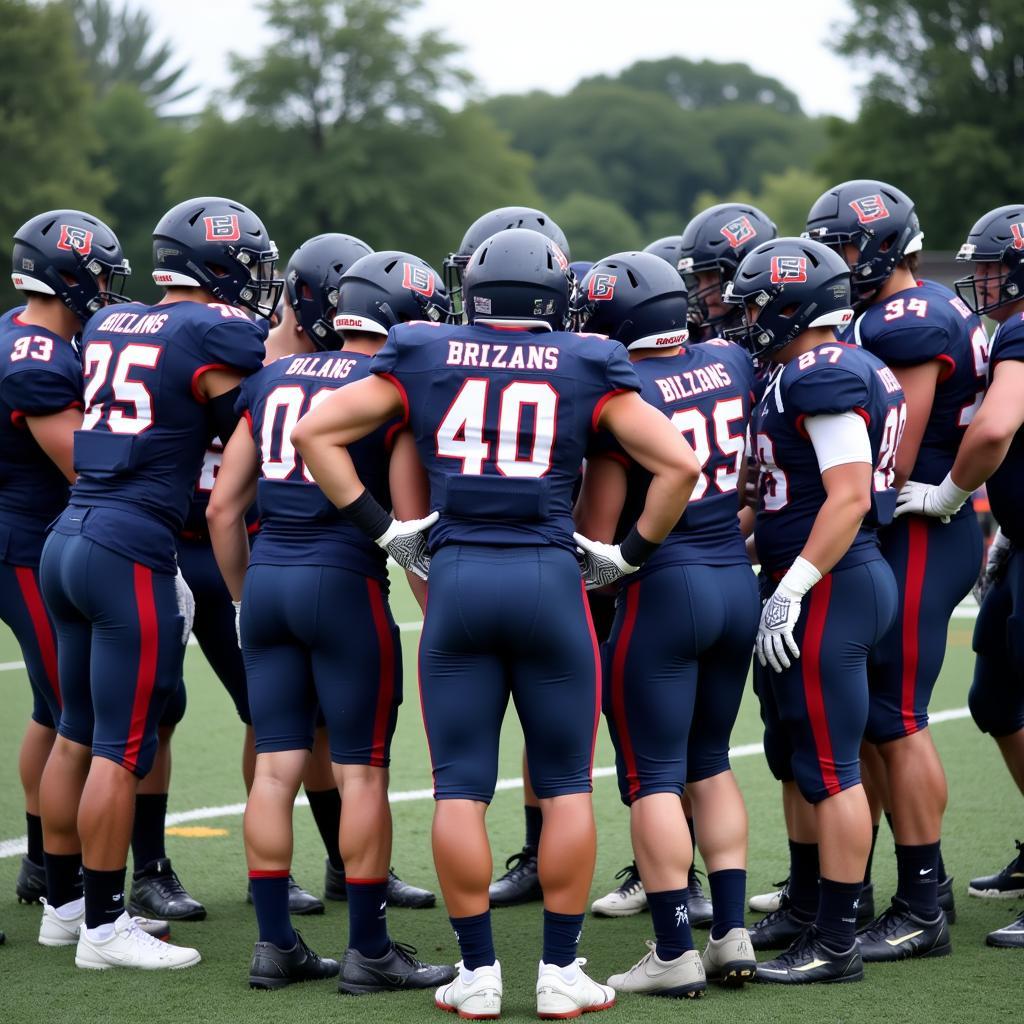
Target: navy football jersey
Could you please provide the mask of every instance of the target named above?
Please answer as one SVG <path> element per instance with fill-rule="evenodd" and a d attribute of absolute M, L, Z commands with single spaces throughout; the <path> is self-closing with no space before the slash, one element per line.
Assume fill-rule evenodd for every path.
<path fill-rule="evenodd" d="M 626 390 L 640 391 L 640 382 L 622 346 L 594 336 L 566 332 L 538 333 L 489 327 L 414 323 L 395 326 L 371 364 L 371 371 L 391 379 L 401 391 L 420 457 L 430 479 L 431 508 L 441 514 L 428 539 L 432 552 L 445 543 L 497 545 L 556 545 L 575 552 L 571 498 L 589 442 L 605 399 Z"/>
<path fill-rule="evenodd" d="M 749 562 L 738 520 L 740 501 L 738 490 L 740 472 L 745 456 L 747 430 L 753 398 L 754 371 L 750 355 L 738 345 L 718 339 L 685 348 L 677 356 L 647 357 L 632 364 L 641 381 L 643 398 L 664 413 L 681 432 L 701 463 L 701 471 L 684 514 L 655 554 L 646 562 L 641 572 L 674 564 L 726 565 Z M 618 445 L 611 441 L 608 454 L 623 461 L 627 468 L 627 497 L 616 533 L 619 542 L 635 524 L 643 509 L 652 475 L 631 461 Z"/>
<path fill-rule="evenodd" d="M 174 535 L 182 529 L 192 493 L 212 432 L 197 385 L 204 371 L 226 368 L 247 375 L 261 368 L 268 324 L 235 307 L 184 301 L 152 306 L 133 303 L 104 308 L 90 319 L 83 332 L 82 359 L 85 375 L 85 416 L 82 430 L 76 433 L 74 455 L 78 479 L 71 492 L 71 507 L 91 510 L 78 518 L 83 533 L 101 544 L 159 571 L 174 571 Z"/>
<path fill-rule="evenodd" d="M 290 433 L 299 419 L 340 387 L 368 376 L 372 356 L 357 352 L 339 351 L 286 356 L 272 363 L 244 382 L 237 407 L 249 423 L 261 463 L 256 495 L 261 528 L 252 546 L 251 564 L 332 565 L 386 581 L 386 552 L 354 525 L 345 520 L 313 480 L 291 442 Z M 390 509 L 389 458 L 392 441 L 404 420 L 396 419 L 347 447 L 361 480 L 384 509 Z"/>
<path fill-rule="evenodd" d="M 964 433 L 983 397 L 987 382 L 988 338 L 979 318 L 949 289 L 935 282 L 923 281 L 917 287 L 894 294 L 888 300 L 871 306 L 853 322 L 853 339 L 892 368 L 907 367 L 938 360 L 942 365 L 930 415 L 911 476 L 914 481 L 932 484 L 940 483 L 951 468 Z M 971 506 L 968 502 L 961 514 L 970 514 Z"/>
<path fill-rule="evenodd" d="M 69 485 L 63 473 L 36 442 L 25 423 L 25 417 L 51 415 L 73 407 L 82 408 L 82 370 L 76 349 L 70 342 L 24 320 L 22 306 L 0 316 L 0 559 L 16 565 L 37 565 L 48 525 L 60 513 L 68 501 Z"/>
<path fill-rule="evenodd" d="M 762 566 L 771 573 L 787 569 L 801 552 L 826 495 L 813 446 L 802 425 L 807 416 L 857 411 L 867 422 L 874 470 L 872 507 L 851 546 L 835 568 L 843 568 L 880 556 L 876 528 L 891 521 L 895 505 L 895 455 L 906 421 L 905 397 L 894 374 L 883 362 L 861 348 L 836 342 L 819 345 L 775 370 L 752 417 L 752 431 L 759 470 L 759 502 L 755 530 L 755 543 Z"/>
<path fill-rule="evenodd" d="M 1016 434 L 1003 461 L 987 483 L 987 492 L 992 513 L 1007 537 L 1018 547 L 1024 546 L 1024 426 Z M 990 373 L 994 371 L 999 362 L 1006 360 L 1024 361 L 1024 314 L 1017 314 L 997 327 L 992 343 Z"/>
<path fill-rule="evenodd" d="M 195 483 L 180 535 L 183 539 L 208 542 L 209 536 L 206 515 L 210 497 L 223 457 L 223 445 L 219 437 L 214 437 L 206 450 L 200 470 Z M 255 533 L 258 528 L 258 517 L 255 504 L 246 515 L 246 522 L 250 533 Z"/>

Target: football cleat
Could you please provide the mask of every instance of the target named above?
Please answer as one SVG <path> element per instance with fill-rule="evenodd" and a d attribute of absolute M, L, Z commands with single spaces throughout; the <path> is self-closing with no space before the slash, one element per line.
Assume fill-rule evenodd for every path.
<path fill-rule="evenodd" d="M 700 928 L 710 928 L 713 921 L 713 906 L 711 900 L 706 897 L 697 871 L 691 867 L 686 898 L 689 920 L 691 927 Z"/>
<path fill-rule="evenodd" d="M 954 878 L 948 875 L 938 883 L 938 905 L 945 912 L 947 923 L 951 925 L 955 924 L 957 916 L 953 884 Z"/>
<path fill-rule="evenodd" d="M 969 882 L 968 895 L 984 898 L 1005 899 L 1024 897 L 1024 843 L 1018 840 L 1014 842 L 1017 849 L 1017 855 L 1007 866 L 998 873 L 973 879 Z"/>
<path fill-rule="evenodd" d="M 346 875 L 344 868 L 340 870 L 334 868 L 329 859 L 325 859 L 324 900 L 345 902 L 347 900 Z"/>
<path fill-rule="evenodd" d="M 47 894 L 45 867 L 30 860 L 27 856 L 23 856 L 16 882 L 16 893 L 19 903 L 31 904 L 40 902 Z"/>
<path fill-rule="evenodd" d="M 894 897 L 891 906 L 876 919 L 858 933 L 857 940 L 862 960 L 867 963 L 888 962 L 913 958 L 948 956 L 952 951 L 948 925 L 941 909 L 936 919 L 926 920 L 912 913 L 908 904 L 898 897 Z"/>
<path fill-rule="evenodd" d="M 104 940 L 91 939 L 86 928 L 82 927 L 78 940 L 75 957 L 76 966 L 88 969 L 103 970 L 115 967 L 123 967 L 150 970 L 187 968 L 199 963 L 201 959 L 199 952 L 193 948 L 177 946 L 157 939 L 139 926 L 137 919 L 125 912 L 114 922 L 112 934 Z"/>
<path fill-rule="evenodd" d="M 788 896 L 789 878 L 775 884 L 780 887 L 773 892 L 752 896 L 748 901 L 749 908 L 755 912 L 767 914 L 773 913 L 782 907 L 784 898 Z M 860 927 L 871 922 L 875 917 L 873 893 L 873 883 L 869 882 L 864 885 L 858 902 L 857 917 L 857 926 Z M 952 898 L 950 894 L 950 903 Z"/>
<path fill-rule="evenodd" d="M 541 900 L 543 895 L 539 880 L 536 848 L 525 846 L 522 850 L 509 857 L 505 862 L 506 872 L 489 886 L 490 907 L 506 907 Z"/>
<path fill-rule="evenodd" d="M 49 905 L 44 897 L 41 901 L 43 910 L 37 942 L 42 946 L 59 947 L 75 945 L 79 939 L 80 932 L 85 920 L 84 899 L 76 900 L 78 913 L 69 917 L 61 916 L 55 908 Z M 133 917 L 133 921 L 141 929 L 157 939 L 166 940 L 170 934 L 169 924 L 163 920 L 152 920 L 141 917 Z"/>
<path fill-rule="evenodd" d="M 756 981 L 781 984 L 838 983 L 863 980 L 863 962 L 856 942 L 847 950 L 838 952 L 825 945 L 818 936 L 817 929 L 811 925 L 792 946 L 775 959 L 758 964 L 756 970 Z"/>
<path fill-rule="evenodd" d="M 636 864 L 634 862 L 618 872 L 614 877 L 623 880 L 619 886 L 611 892 L 593 902 L 591 906 L 592 913 L 599 916 L 613 917 L 632 916 L 647 909 L 647 897 Z"/>
<path fill-rule="evenodd" d="M 802 914 L 790 905 L 787 896 L 779 910 L 770 913 L 752 926 L 749 933 L 753 950 L 786 950 L 804 934 L 813 923 L 813 918 Z"/>
<path fill-rule="evenodd" d="M 326 910 L 323 902 L 311 893 L 303 889 L 295 880 L 293 876 L 288 875 L 288 907 L 290 915 L 306 916 L 323 914 Z M 251 881 L 247 890 L 246 902 L 252 903 Z"/>
<path fill-rule="evenodd" d="M 388 907 L 412 909 L 423 909 L 435 907 L 436 902 L 436 895 L 431 891 L 409 884 L 398 877 L 393 869 L 389 869 L 386 895 Z"/>
<path fill-rule="evenodd" d="M 206 908 L 187 892 L 173 869 L 169 858 L 160 858 L 133 874 L 132 884 L 127 906 L 131 914 L 147 917 L 181 921 L 199 921 L 206 918 Z"/>
<path fill-rule="evenodd" d="M 347 948 L 341 963 L 338 986 L 338 992 L 354 995 L 414 989 L 432 988 L 452 981 L 456 976 L 456 968 L 451 965 L 433 965 L 420 962 L 415 956 L 415 948 L 392 940 L 390 947 L 382 957 L 370 958 L 351 947 Z"/>
<path fill-rule="evenodd" d="M 772 892 L 754 895 L 749 898 L 748 905 L 751 911 L 764 914 L 773 913 L 781 908 L 783 898 L 788 894 L 789 878 L 773 884 L 778 887 Z"/>
<path fill-rule="evenodd" d="M 1008 925 L 989 933 L 986 938 L 986 944 L 991 947 L 1024 949 L 1024 913 L 1022 913 Z"/>
<path fill-rule="evenodd" d="M 473 971 L 466 971 L 461 961 L 456 966 L 456 973 L 453 980 L 437 989 L 435 995 L 435 1005 L 446 1012 L 457 1013 L 460 1018 L 471 1020 L 490 1020 L 500 1017 L 503 989 L 500 964 L 497 960 L 491 965 L 479 967 Z"/>
<path fill-rule="evenodd" d="M 615 1005 L 615 992 L 613 988 L 595 982 L 583 972 L 582 967 L 587 962 L 585 958 L 577 958 L 574 964 L 562 967 L 540 961 L 536 988 L 537 1016 L 544 1020 L 557 1020 L 574 1018 L 586 1013 L 602 1011 Z"/>
<path fill-rule="evenodd" d="M 727 986 L 742 986 L 745 982 L 754 980 L 757 963 L 749 933 L 745 928 L 732 928 L 720 940 L 710 936 L 702 957 L 704 971 L 708 980 L 716 980 Z"/>
<path fill-rule="evenodd" d="M 275 990 L 295 983 L 334 977 L 339 973 L 340 965 L 337 960 L 321 957 L 307 946 L 300 934 L 296 931 L 296 943 L 292 949 L 284 950 L 269 942 L 259 942 L 255 944 L 249 972 L 249 984 L 251 989 Z"/>
<path fill-rule="evenodd" d="M 675 959 L 664 961 L 657 956 L 655 941 L 647 940 L 648 953 L 624 973 L 608 977 L 608 985 L 617 992 L 637 993 L 670 998 L 696 998 L 701 996 L 706 988 L 705 966 L 699 953 L 695 950 L 688 950 Z"/>

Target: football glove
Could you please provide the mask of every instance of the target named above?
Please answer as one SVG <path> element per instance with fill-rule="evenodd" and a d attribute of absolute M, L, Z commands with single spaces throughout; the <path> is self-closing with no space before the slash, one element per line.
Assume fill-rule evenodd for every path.
<path fill-rule="evenodd" d="M 800 615 L 802 597 L 781 583 L 764 606 L 755 643 L 755 647 L 761 666 L 770 666 L 776 673 L 792 667 L 787 651 L 796 659 L 800 657 L 800 651 L 793 634 Z"/>
<path fill-rule="evenodd" d="M 195 608 L 194 596 L 178 567 L 174 583 L 176 600 L 178 612 L 183 619 L 182 645 L 186 644 L 191 633 L 194 618 Z"/>
<path fill-rule="evenodd" d="M 236 636 L 239 648 L 241 648 L 240 629 L 240 621 L 241 601 L 234 601 L 233 599 L 232 604 L 234 609 L 234 613 Z"/>
<path fill-rule="evenodd" d="M 1013 543 L 998 528 L 988 549 L 986 564 L 973 588 L 973 594 L 979 606 L 990 589 L 1002 576 L 1009 558 L 1013 551 Z"/>
<path fill-rule="evenodd" d="M 944 523 L 948 523 L 951 517 L 956 514 L 970 496 L 971 492 L 959 488 L 952 480 L 949 473 L 938 486 L 909 481 L 901 489 L 897 497 L 894 517 L 910 514 L 916 514 L 937 518 Z"/>
<path fill-rule="evenodd" d="M 407 521 L 392 520 L 386 531 L 374 540 L 381 547 L 401 566 L 424 580 L 428 578 L 430 558 L 427 548 L 425 533 L 439 519 L 439 512 L 435 511 L 425 518 Z"/>
<path fill-rule="evenodd" d="M 636 571 L 640 567 L 626 562 L 622 555 L 620 546 L 594 541 L 578 533 L 572 534 L 579 548 L 581 569 L 586 589 L 591 590 L 606 586 Z"/>

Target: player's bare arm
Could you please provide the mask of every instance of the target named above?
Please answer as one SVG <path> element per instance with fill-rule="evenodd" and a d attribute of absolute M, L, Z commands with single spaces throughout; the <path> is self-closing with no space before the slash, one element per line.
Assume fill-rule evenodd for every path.
<path fill-rule="evenodd" d="M 207 510 L 207 521 L 212 545 L 217 562 L 233 600 L 240 601 L 250 552 L 245 516 L 256 497 L 258 470 L 258 453 L 246 420 L 241 420 L 238 424 L 226 447 Z"/>

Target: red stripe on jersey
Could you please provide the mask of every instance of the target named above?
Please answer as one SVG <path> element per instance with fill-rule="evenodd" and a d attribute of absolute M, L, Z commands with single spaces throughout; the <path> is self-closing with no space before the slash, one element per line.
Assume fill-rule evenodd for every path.
<path fill-rule="evenodd" d="M 62 707 L 62 702 L 59 683 L 57 656 L 53 629 L 40 592 L 35 572 L 31 567 L 17 566 L 15 572 L 22 595 L 30 616 L 36 640 L 41 656 L 48 683 L 57 701 L 58 707 Z"/>
<path fill-rule="evenodd" d="M 942 383 L 949 379 L 956 371 L 956 362 L 954 358 L 947 354 L 941 354 L 936 357 L 940 364 L 939 383 Z"/>
<path fill-rule="evenodd" d="M 625 667 L 629 647 L 637 616 L 640 589 L 643 582 L 638 582 L 626 588 L 626 604 L 623 624 L 616 643 L 612 663 L 612 691 L 611 698 L 613 718 L 615 722 L 626 770 L 629 797 L 631 803 L 640 787 L 634 751 L 629 733 L 625 702 Z"/>
<path fill-rule="evenodd" d="M 630 389 L 620 388 L 611 391 L 602 396 L 595 405 L 592 415 L 592 430 L 596 432 L 599 428 L 599 420 L 605 405 L 609 400 L 621 394 L 627 393 Z"/>
<path fill-rule="evenodd" d="M 581 578 L 581 593 L 585 615 L 593 650 L 595 666 L 595 683 L 596 687 L 594 725 L 592 740 L 590 763 L 590 775 L 592 779 L 597 737 L 600 723 L 602 700 L 602 671 L 600 649 L 590 609 L 585 584 Z"/>
<path fill-rule="evenodd" d="M 919 661 L 919 644 L 920 610 L 927 562 L 928 540 L 928 524 L 922 519 L 911 516 L 908 520 L 908 549 L 905 579 L 902 630 L 902 645 L 903 649 L 901 715 L 907 736 L 918 731 L 914 707 L 916 684 Z"/>
<path fill-rule="evenodd" d="M 122 762 L 123 766 L 130 771 L 135 771 L 144 734 L 155 684 L 159 631 L 159 626 L 156 614 L 152 572 L 149 568 L 137 563 L 134 566 L 134 589 L 139 621 L 139 632 L 140 638 L 135 693 L 128 736 Z"/>
<path fill-rule="evenodd" d="M 370 765 L 384 767 L 387 732 L 391 714 L 394 691 L 395 652 L 392 634 L 388 620 L 380 583 L 376 580 L 367 577 L 370 606 L 378 641 L 379 655 L 379 672 L 378 693 L 371 750 Z"/>
<path fill-rule="evenodd" d="M 820 771 L 828 795 L 835 795 L 841 791 L 832 749 L 821 678 L 822 641 L 829 607 L 832 585 L 832 576 L 828 573 L 811 591 L 803 642 L 802 662 L 805 699 L 813 735 Z"/>
<path fill-rule="evenodd" d="M 211 370 L 230 370 L 234 369 L 226 364 L 211 363 L 202 365 L 195 370 L 192 376 L 191 383 L 191 390 L 194 400 L 200 404 L 206 404 L 209 399 L 198 390 L 199 381 L 202 375 Z"/>

